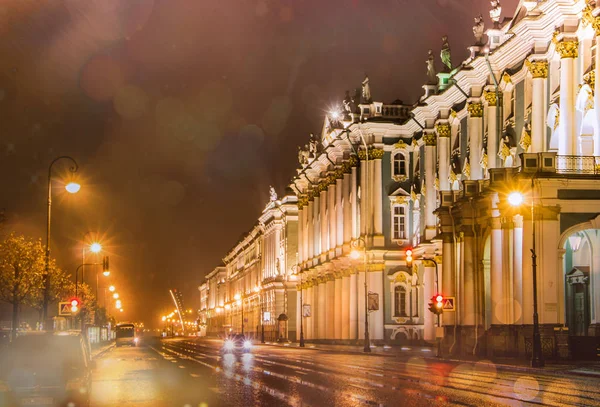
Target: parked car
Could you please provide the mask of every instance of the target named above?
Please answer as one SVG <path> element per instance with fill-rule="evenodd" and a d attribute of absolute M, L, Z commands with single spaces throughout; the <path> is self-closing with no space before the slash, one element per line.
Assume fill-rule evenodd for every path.
<path fill-rule="evenodd" d="M 20 336 L 8 346 L 2 349 L 0 356 L 0 406 L 65 406 L 69 405 L 82 406 L 89 406 L 91 386 L 91 372 L 94 365 L 89 354 L 89 348 L 80 332 L 61 332 L 55 333 L 31 332 L 25 335 Z"/>

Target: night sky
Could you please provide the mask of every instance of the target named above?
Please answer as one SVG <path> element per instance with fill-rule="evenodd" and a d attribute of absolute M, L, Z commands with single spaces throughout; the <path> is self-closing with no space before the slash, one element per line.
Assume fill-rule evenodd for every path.
<path fill-rule="evenodd" d="M 489 1 L 468 0 L 0 0 L 0 208 L 5 208 L 8 221 L 4 231 L 13 230 L 35 237 L 45 236 L 45 203 L 47 168 L 53 158 L 67 153 L 79 161 L 82 192 L 68 197 L 60 183 L 69 176 L 66 163 L 55 166 L 52 248 L 62 267 L 72 272 L 81 261 L 81 242 L 85 232 L 102 240 L 111 259 L 112 282 L 119 287 L 128 319 L 157 323 L 164 310 L 172 308 L 167 288 L 183 289 L 187 307 L 199 307 L 197 286 L 256 220 L 268 200 L 268 186 L 273 184 L 281 195 L 297 168 L 297 146 L 306 144 L 310 132 L 319 133 L 324 112 L 340 103 L 346 90 L 357 88 L 368 73 L 374 100 L 389 102 L 398 98 L 409 104 L 417 101 L 426 80 L 427 49 L 433 48 L 438 69 L 442 34 L 449 34 L 454 66 L 467 57 L 466 47 L 473 43 L 473 18 L 481 12 L 489 28 Z M 503 0 L 503 17 L 512 17 L 518 0 Z"/>

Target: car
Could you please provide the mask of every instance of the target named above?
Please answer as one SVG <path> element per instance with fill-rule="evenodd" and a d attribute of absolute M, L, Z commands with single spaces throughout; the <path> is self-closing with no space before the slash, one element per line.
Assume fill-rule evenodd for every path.
<path fill-rule="evenodd" d="M 246 353 L 250 352 L 253 346 L 252 342 L 243 335 L 241 334 L 234 334 L 226 337 L 223 344 L 222 351 L 224 353 Z"/>
<path fill-rule="evenodd" d="M 0 370 L 0 406 L 88 406 L 90 401 L 91 381 L 91 376 L 94 363 L 91 359 L 86 338 L 82 336 L 80 332 L 37 332 L 29 333 L 19 337 L 2 350 Z"/>

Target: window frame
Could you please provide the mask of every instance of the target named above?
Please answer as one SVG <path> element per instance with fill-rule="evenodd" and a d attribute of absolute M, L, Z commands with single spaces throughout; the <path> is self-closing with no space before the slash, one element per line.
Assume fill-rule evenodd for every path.
<path fill-rule="evenodd" d="M 408 232 L 407 228 L 408 224 L 408 217 L 407 219 L 408 211 L 408 204 L 392 204 L 390 213 L 391 217 L 391 240 L 395 242 L 404 241 L 408 241 Z M 395 222 L 397 215 L 398 217 L 402 216 L 404 218 L 402 234 L 398 233 L 398 238 L 396 232 L 396 226 Z M 400 208 L 404 211 L 401 215 L 395 212 L 396 208 Z M 400 227 L 400 221 L 399 224 Z M 400 230 L 397 231 L 400 232 Z"/>

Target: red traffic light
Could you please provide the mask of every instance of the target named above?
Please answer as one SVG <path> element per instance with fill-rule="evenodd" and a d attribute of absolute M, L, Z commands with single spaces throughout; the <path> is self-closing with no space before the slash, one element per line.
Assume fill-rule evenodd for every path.
<path fill-rule="evenodd" d="M 80 303 L 79 299 L 75 298 L 74 298 L 70 300 L 71 308 L 71 312 L 74 313 L 78 311 Z"/>

